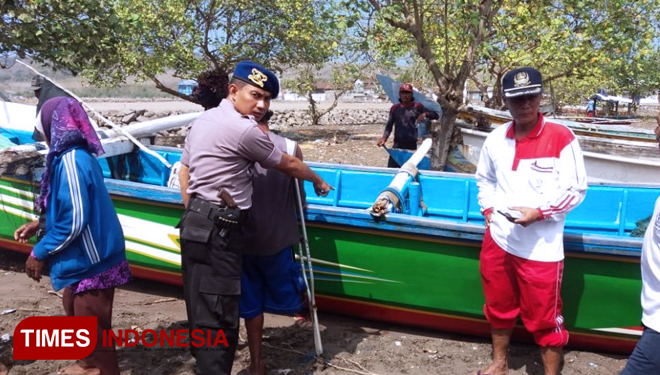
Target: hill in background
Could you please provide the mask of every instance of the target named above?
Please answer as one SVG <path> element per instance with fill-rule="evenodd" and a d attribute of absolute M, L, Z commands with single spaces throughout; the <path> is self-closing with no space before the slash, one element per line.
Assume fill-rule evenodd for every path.
<path fill-rule="evenodd" d="M 59 84 L 81 97 L 92 98 L 100 97 L 142 98 L 174 98 L 158 90 L 152 82 L 136 82 L 132 80 L 115 88 L 98 87 L 90 86 L 79 76 L 75 76 L 68 72 L 62 71 L 56 71 L 34 64 L 33 67 Z M 12 67 L 5 69 L 0 69 L 0 90 L 12 100 L 20 102 L 33 102 L 33 91 L 30 85 L 34 73 L 22 65 L 16 63 Z M 157 77 L 167 86 L 176 89 L 179 79 L 167 74 Z"/>

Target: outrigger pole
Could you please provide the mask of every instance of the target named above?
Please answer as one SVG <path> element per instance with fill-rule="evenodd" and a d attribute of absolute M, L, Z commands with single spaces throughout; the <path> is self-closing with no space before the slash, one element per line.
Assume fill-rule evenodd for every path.
<path fill-rule="evenodd" d="M 113 122 L 103 116 L 95 110 L 88 104 L 72 92 L 63 87 L 27 64 L 17 59 L 16 62 L 26 67 L 38 75 L 44 78 L 79 102 L 82 105 L 112 128 L 118 131 L 127 138 L 139 148 L 146 153 L 154 157 L 163 163 L 168 169 L 173 166 L 163 157 L 159 154 L 148 148 L 129 133 Z M 96 132 L 100 129 L 95 128 Z"/>
<path fill-rule="evenodd" d="M 299 256 L 302 269 L 303 276 L 307 290 L 310 313 L 313 325 L 313 329 L 315 350 L 317 356 L 321 356 L 323 352 L 319 325 L 317 313 L 317 308 L 315 300 L 315 293 L 314 278 L 310 251 L 306 228 L 300 185 L 298 179 L 294 179 L 295 186 L 298 204 L 298 211 L 300 218 L 303 236 L 298 245 Z M 305 261 L 306 261 L 309 274 L 309 282 L 305 269 Z M 303 254 L 303 242 L 305 249 L 305 257 Z"/>

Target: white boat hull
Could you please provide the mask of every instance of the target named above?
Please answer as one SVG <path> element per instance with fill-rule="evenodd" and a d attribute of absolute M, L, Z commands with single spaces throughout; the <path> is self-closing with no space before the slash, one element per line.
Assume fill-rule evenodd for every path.
<path fill-rule="evenodd" d="M 660 183 L 660 159 L 643 159 L 614 155 L 610 155 L 598 152 L 586 151 L 583 146 L 583 151 L 587 175 L 590 182 L 615 182 L 638 183 Z M 489 133 L 475 130 L 461 128 L 464 143 L 463 150 L 464 156 L 472 163 L 477 164 L 480 151 L 486 138 Z M 625 146 L 633 152 L 636 148 L 638 155 L 643 152 L 648 155 L 652 150 L 660 156 L 660 150 L 656 145 L 652 147 L 642 142 L 622 141 L 617 140 L 609 147 Z M 603 148 L 608 148 L 607 143 L 603 140 Z M 581 145 L 584 141 L 579 137 Z"/>

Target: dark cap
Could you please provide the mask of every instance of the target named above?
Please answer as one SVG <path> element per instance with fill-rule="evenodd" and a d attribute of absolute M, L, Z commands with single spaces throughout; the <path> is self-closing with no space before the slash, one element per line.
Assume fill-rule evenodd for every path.
<path fill-rule="evenodd" d="M 43 79 L 41 75 L 34 75 L 32 78 L 31 83 L 31 87 L 35 90 L 41 89 L 43 84 Z"/>
<path fill-rule="evenodd" d="M 399 89 L 399 92 L 408 92 L 412 93 L 413 92 L 413 88 L 411 84 L 409 83 L 405 83 L 401 85 Z"/>
<path fill-rule="evenodd" d="M 252 61 L 243 61 L 238 63 L 232 77 L 240 80 L 271 93 L 273 99 L 277 98 L 280 88 L 278 79 L 274 73 L 262 66 Z"/>
<path fill-rule="evenodd" d="M 522 67 L 510 71 L 506 73 L 502 80 L 502 88 L 504 97 L 508 98 L 526 95 L 533 95 L 542 94 L 543 90 L 542 79 L 541 73 L 536 69 L 529 67 Z"/>

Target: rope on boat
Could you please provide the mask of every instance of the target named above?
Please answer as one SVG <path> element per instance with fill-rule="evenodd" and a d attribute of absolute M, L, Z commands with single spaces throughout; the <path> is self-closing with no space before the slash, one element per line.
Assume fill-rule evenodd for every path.
<path fill-rule="evenodd" d="M 112 128 L 119 131 L 141 150 L 161 161 L 169 170 L 172 166 L 167 160 L 157 153 L 147 147 L 120 126 L 111 121 L 103 116 L 80 98 L 72 92 L 63 87 L 51 79 L 25 63 L 17 59 L 16 62 L 17 62 L 31 70 L 31 71 L 47 80 L 60 89 L 78 101 L 78 102 Z"/>

